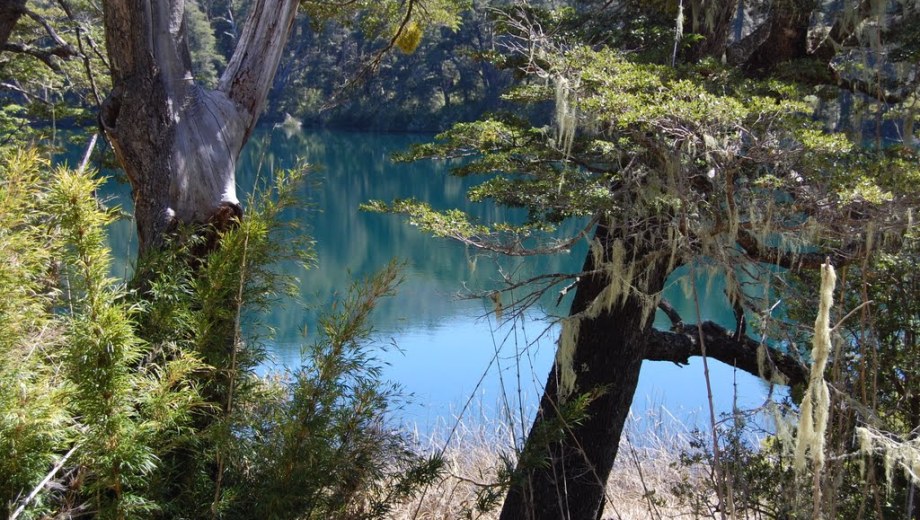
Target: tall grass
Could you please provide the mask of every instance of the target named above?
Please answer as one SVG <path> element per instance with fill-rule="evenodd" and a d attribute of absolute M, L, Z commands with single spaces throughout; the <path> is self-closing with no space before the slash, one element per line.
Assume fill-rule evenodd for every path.
<path fill-rule="evenodd" d="M 485 412 L 460 420 L 455 424 L 442 421 L 424 436 L 416 435 L 421 450 L 442 453 L 445 466 L 444 477 L 421 495 L 395 509 L 387 518 L 398 520 L 418 519 L 425 520 L 464 518 L 497 519 L 504 493 L 499 483 L 505 473 L 514 467 L 514 432 L 507 422 Z M 679 483 L 697 484 L 708 489 L 709 467 L 698 466 L 692 467 L 681 466 L 681 454 L 691 448 L 691 430 L 662 407 L 643 416 L 630 415 L 617 460 L 607 484 L 607 502 L 603 518 L 630 520 L 652 518 L 694 518 L 693 510 L 684 497 L 674 492 Z"/>

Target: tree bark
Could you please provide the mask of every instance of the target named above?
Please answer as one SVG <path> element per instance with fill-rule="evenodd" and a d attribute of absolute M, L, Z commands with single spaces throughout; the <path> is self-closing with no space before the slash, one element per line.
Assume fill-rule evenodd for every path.
<path fill-rule="evenodd" d="M 701 336 L 711 357 L 752 374 L 790 386 L 805 383 L 810 370 L 793 356 L 767 347 L 765 360 L 758 361 L 759 343 L 711 322 L 696 324 L 675 323 L 672 331 L 655 330 L 643 310 L 643 301 L 632 295 L 620 305 L 593 318 L 581 319 L 572 365 L 576 372 L 575 395 L 588 393 L 593 396 L 583 421 L 566 424 L 561 411 L 570 397 L 560 390 L 560 367 L 557 361 L 551 369 L 537 415 L 528 436 L 500 516 L 501 520 L 552 520 L 561 519 L 582 520 L 599 519 L 603 511 L 606 483 L 615 460 L 622 433 L 636 388 L 643 360 L 668 361 L 685 364 L 690 357 L 701 355 Z M 610 282 L 602 274 L 583 278 L 580 282 L 569 314 L 574 316 L 585 311 Z M 652 265 L 646 291 L 650 294 L 660 291 L 669 273 L 663 265 Z M 594 238 L 604 243 L 613 242 L 606 227 L 599 227 Z M 594 271 L 593 255 L 589 254 L 584 265 L 584 272 Z"/>
<path fill-rule="evenodd" d="M 26 4 L 25 0 L 5 0 L 0 3 L 0 50 L 6 45 L 13 30 L 18 21 L 26 12 Z"/>
<path fill-rule="evenodd" d="M 104 3 L 104 21 L 113 77 L 113 90 L 103 104 L 100 121 L 119 161 L 131 181 L 141 254 L 161 243 L 165 234 L 179 224 L 213 224 L 224 227 L 243 214 L 235 189 L 235 172 L 237 160 L 261 113 L 298 7 L 298 0 L 255 0 L 236 49 L 216 90 L 207 90 L 197 84 L 191 67 L 186 28 L 184 0 L 111 0 Z"/>
<path fill-rule="evenodd" d="M 758 73 L 771 69 L 781 63 L 809 56 L 808 41 L 808 31 L 812 12 L 817 5 L 816 0 L 775 0 L 771 6 L 771 12 L 767 23 L 770 31 L 763 42 L 748 58 L 745 63 L 745 68 L 752 73 Z"/>
<path fill-rule="evenodd" d="M 711 322 L 689 325 L 676 322 L 671 332 L 655 331 L 643 316 L 641 299 L 633 296 L 594 318 L 581 320 L 572 365 L 576 372 L 576 394 L 597 395 L 587 408 L 585 420 L 565 425 L 560 414 L 567 397 L 560 390 L 560 364 L 552 366 L 536 417 L 527 438 L 500 516 L 501 520 L 535 519 L 595 520 L 602 516 L 607 478 L 612 467 L 636 386 L 643 359 L 685 362 L 690 356 L 701 355 L 701 340 L 706 341 L 707 355 L 753 374 L 772 379 L 783 378 L 788 385 L 803 384 L 809 371 L 798 359 L 768 347 L 766 367 L 757 361 L 760 344 Z M 814 56 L 826 65 L 833 55 L 810 54 L 808 43 L 809 20 L 818 3 L 813 0 L 777 0 L 771 3 L 769 18 L 743 41 L 728 46 L 728 31 L 738 4 L 736 0 L 721 0 L 716 3 L 690 2 L 694 10 L 688 29 L 704 33 L 706 39 L 688 51 L 687 57 L 694 61 L 709 56 L 738 65 L 749 76 L 761 76 L 785 62 Z M 738 232 L 737 243 L 750 259 L 793 269 L 817 267 L 829 258 L 836 266 L 847 263 L 856 251 L 849 244 L 838 250 L 794 255 L 761 244 L 744 228 Z M 602 275 L 586 276 L 579 281 L 570 316 L 579 315 L 603 291 L 608 282 Z M 669 274 L 662 265 L 651 265 L 645 293 L 658 293 Z M 608 229 L 599 227 L 595 239 L 609 243 L 615 238 Z M 712 10 L 712 23 L 702 24 L 704 7 Z M 590 253 L 584 264 L 584 272 L 592 272 L 595 268 Z"/>
<path fill-rule="evenodd" d="M 765 356 L 762 362 L 758 360 L 758 354 L 761 344 L 747 337 L 736 338 L 733 332 L 709 321 L 698 324 L 682 324 L 675 326 L 673 331 L 650 330 L 644 358 L 649 361 L 669 361 L 679 364 L 686 364 L 691 356 L 702 356 L 700 336 L 705 343 L 707 356 L 765 380 L 779 382 L 787 386 L 803 385 L 807 382 L 810 370 L 796 358 L 786 353 L 764 345 Z"/>
<path fill-rule="evenodd" d="M 607 479 L 616 457 L 620 439 L 636 388 L 652 321 L 643 310 L 643 301 L 633 294 L 594 318 L 584 317 L 580 321 L 572 365 L 576 375 L 574 389 L 570 395 L 560 389 L 560 366 L 557 361 L 551 369 L 537 415 L 529 434 L 500 516 L 501 520 L 532 519 L 596 519 L 602 513 Z M 583 277 L 579 284 L 569 315 L 574 316 L 586 310 L 610 282 L 604 274 Z M 560 414 L 568 399 L 586 393 L 593 395 L 583 420 L 568 424 Z M 663 286 L 667 274 L 663 265 L 651 265 L 646 292 L 656 294 Z M 607 227 L 599 226 L 594 236 L 607 250 L 615 238 Z M 595 270 L 593 255 L 589 254 L 584 265 L 585 273 Z M 544 460 L 545 464 L 533 464 L 534 457 Z M 562 438 L 545 442 L 547 436 Z"/>

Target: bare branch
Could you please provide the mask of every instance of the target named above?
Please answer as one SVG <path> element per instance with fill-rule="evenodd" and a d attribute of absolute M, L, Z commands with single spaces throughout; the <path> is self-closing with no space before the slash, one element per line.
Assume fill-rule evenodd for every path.
<path fill-rule="evenodd" d="M 246 140 L 254 127 L 263 108 L 284 48 L 290 34 L 299 3 L 297 0 L 256 0 L 251 7 L 236 49 L 219 81 L 218 90 L 223 92 L 245 112 L 246 126 Z"/>
<path fill-rule="evenodd" d="M 679 326 L 683 324 L 683 321 L 681 317 L 674 307 L 668 302 L 662 299 L 658 304 L 658 308 L 664 312 L 671 322 L 673 327 Z"/>
<path fill-rule="evenodd" d="M 759 377 L 772 381 L 781 380 L 785 385 L 792 386 L 805 383 L 808 379 L 809 369 L 792 356 L 773 347 L 763 345 L 767 353 L 762 368 L 758 360 L 758 349 L 762 348 L 760 343 L 746 336 L 736 339 L 734 332 L 710 321 L 699 324 L 682 324 L 669 331 L 653 330 L 648 339 L 644 359 L 652 361 L 669 361 L 683 365 L 688 364 L 690 356 L 701 356 L 701 335 L 705 343 L 707 356 Z"/>
<path fill-rule="evenodd" d="M 37 101 L 50 106 L 52 102 L 41 96 L 27 91 L 20 86 L 12 83 L 5 83 L 0 83 L 0 89 L 6 89 L 21 94 L 27 103 L 31 103 L 33 101 Z"/>
<path fill-rule="evenodd" d="M 408 26 L 415 4 L 415 0 L 408 0 L 405 12 L 400 24 L 395 33 L 384 47 L 376 53 L 372 59 L 368 62 L 350 79 L 339 90 L 323 107 L 324 110 L 335 107 L 338 103 L 342 95 L 348 92 L 365 81 L 368 76 L 377 71 L 384 57 L 395 47 L 397 42 Z M 350 0 L 345 5 L 352 2 Z"/>
<path fill-rule="evenodd" d="M 27 9 L 25 14 L 37 23 L 42 26 L 50 38 L 55 42 L 57 47 L 68 47 L 74 54 L 76 52 L 71 45 L 62 38 L 59 35 L 46 19 L 33 11 Z"/>
<path fill-rule="evenodd" d="M 0 47 L 0 51 L 6 51 L 33 56 L 42 62 L 51 69 L 56 72 L 61 72 L 60 66 L 57 62 L 57 59 L 67 60 L 78 55 L 77 51 L 70 45 L 52 47 L 50 48 L 38 48 L 33 46 L 20 43 L 10 43 L 8 42 Z"/>
<path fill-rule="evenodd" d="M 18 518 L 25 510 L 29 503 L 31 503 L 39 493 L 57 473 L 64 465 L 79 447 L 79 445 L 75 445 L 70 449 L 43 479 L 32 491 L 10 516 L 9 519 L 14 520 Z"/>

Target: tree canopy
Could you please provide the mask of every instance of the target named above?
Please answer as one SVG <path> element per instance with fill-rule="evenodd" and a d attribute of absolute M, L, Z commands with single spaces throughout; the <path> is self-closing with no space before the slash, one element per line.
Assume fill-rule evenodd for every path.
<path fill-rule="evenodd" d="M 687 359 L 682 336 L 697 346 L 693 354 L 710 355 L 780 383 L 803 382 L 801 363 L 809 357 L 805 335 L 772 311 L 797 273 L 825 266 L 863 266 L 873 251 L 897 251 L 913 233 L 918 178 L 912 107 L 917 94 L 916 65 L 907 59 L 914 40 L 899 38 L 917 15 L 913 5 L 867 2 L 841 8 L 798 2 L 741 5 L 736 2 L 625 2 L 585 3 L 569 10 L 523 6 L 511 8 L 501 22 L 511 36 L 505 60 L 523 79 L 504 96 L 512 102 L 555 107 L 552 121 L 502 114 L 452 127 L 433 143 L 415 148 L 406 158 L 470 157 L 457 175 L 484 175 L 484 180 L 468 196 L 528 210 L 529 219 L 523 224 L 477 222 L 456 211 L 436 211 L 419 201 L 373 202 L 368 209 L 408 214 L 411 221 L 438 236 L 459 240 L 473 247 L 506 255 L 565 254 L 577 240 L 591 245 L 582 271 L 508 283 L 505 292 L 519 294 L 521 285 L 538 292 L 575 289 L 576 296 L 562 326 L 557 355 L 538 414 L 510 483 L 501 518 L 595 518 L 602 514 L 603 490 L 643 359 Z M 690 325 L 659 297 L 667 276 L 683 264 L 692 281 L 698 271 L 717 273 L 728 281 L 727 300 L 736 310 L 737 324 L 731 332 L 708 322 Z M 560 238 L 546 232 L 569 217 L 588 219 L 589 223 L 578 235 Z M 651 331 L 649 317 L 661 306 L 674 323 L 670 334 Z M 589 400 L 580 419 L 567 414 L 565 406 L 580 396 Z M 718 485 L 719 509 L 733 514 L 728 490 Z M 504 302 L 504 311 L 534 302 L 526 298 Z M 714 439 L 717 473 L 720 448 Z M 565 495 L 545 492 L 565 488 Z"/>

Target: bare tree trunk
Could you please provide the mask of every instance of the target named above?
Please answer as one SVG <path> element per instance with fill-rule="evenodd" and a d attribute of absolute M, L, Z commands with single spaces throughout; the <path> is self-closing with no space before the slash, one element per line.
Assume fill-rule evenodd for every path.
<path fill-rule="evenodd" d="M 527 439 L 514 479 L 503 506 L 500 520 L 535 519 L 555 520 L 564 519 L 588 520 L 599 518 L 603 510 L 606 482 L 616 457 L 620 439 L 636 388 L 652 321 L 643 310 L 643 303 L 637 295 L 630 295 L 626 300 L 594 318 L 581 318 L 572 364 L 576 374 L 575 389 L 569 398 L 560 391 L 558 363 L 554 363 L 549 375 L 538 413 Z M 569 315 L 575 315 L 587 309 L 609 283 L 604 274 L 584 277 L 579 283 Z M 586 393 L 593 394 L 585 420 L 573 424 L 567 423 L 560 413 L 567 400 Z M 664 265 L 651 266 L 647 292 L 652 295 L 662 288 L 667 275 Z M 615 238 L 607 227 L 599 227 L 594 237 L 608 248 Z M 584 264 L 585 273 L 596 269 L 590 253 Z M 533 464 L 538 458 L 549 463 Z"/>
<path fill-rule="evenodd" d="M 235 189 L 235 169 L 240 151 L 254 128 L 262 109 L 298 6 L 297 0 L 255 0 L 233 56 L 216 90 L 206 90 L 195 82 L 188 47 L 184 0 L 111 0 L 104 3 L 104 21 L 113 77 L 113 89 L 103 106 L 100 121 L 132 185 L 141 254 L 159 244 L 167 231 L 180 223 L 212 223 L 222 228 L 242 213 Z"/>
<path fill-rule="evenodd" d="M 19 19 L 26 13 L 26 4 L 25 0 L 5 0 L 0 3 L 0 51 L 2 51 Z"/>
<path fill-rule="evenodd" d="M 814 0 L 775 0 L 771 7 L 771 14 L 767 24 L 769 33 L 766 39 L 746 61 L 745 66 L 750 72 L 759 72 L 767 70 L 781 63 L 796 59 L 800 59 L 808 56 L 808 31 L 811 14 L 818 3 Z"/>

